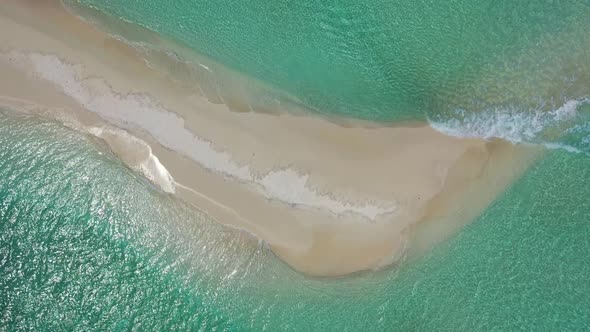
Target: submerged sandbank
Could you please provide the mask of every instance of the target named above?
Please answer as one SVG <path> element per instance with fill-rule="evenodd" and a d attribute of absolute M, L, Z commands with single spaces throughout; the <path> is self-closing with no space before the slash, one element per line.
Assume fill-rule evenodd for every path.
<path fill-rule="evenodd" d="M 390 264 L 408 253 L 423 252 L 475 217 L 526 168 L 538 153 L 539 148 L 516 146 L 499 140 L 491 141 L 444 136 L 426 124 L 380 126 L 348 121 L 346 126 L 317 117 L 290 113 L 234 112 L 226 104 L 210 102 L 197 87 L 192 91 L 176 80 L 149 66 L 139 52 L 70 14 L 58 2 L 8 1 L 0 4 L 0 74 L 0 95 L 4 105 L 44 113 L 104 139 L 123 160 L 149 177 L 165 191 L 176 194 L 221 223 L 248 231 L 268 243 L 276 254 L 296 269 L 312 275 L 327 276 L 340 275 Z"/>

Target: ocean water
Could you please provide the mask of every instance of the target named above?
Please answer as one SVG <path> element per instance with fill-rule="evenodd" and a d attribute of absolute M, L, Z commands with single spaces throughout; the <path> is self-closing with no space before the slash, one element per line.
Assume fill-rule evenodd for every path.
<path fill-rule="evenodd" d="M 510 106 L 521 109 L 558 107 L 568 100 L 587 96 L 590 56 L 587 51 L 590 41 L 588 34 L 590 7 L 587 1 L 532 0 L 525 3 L 506 0 L 469 1 L 348 0 L 335 2 L 309 1 L 220 1 L 213 5 L 207 1 L 179 0 L 172 4 L 155 0 L 77 0 L 68 2 L 86 5 L 147 28 L 196 50 L 200 53 L 249 76 L 257 78 L 289 93 L 306 106 L 317 111 L 377 120 L 418 119 L 459 108 L 478 110 Z"/>
<path fill-rule="evenodd" d="M 243 3 L 223 2 L 212 6 L 207 2 L 182 0 L 170 5 L 157 1 L 83 0 L 67 0 L 68 7 L 74 12 L 141 50 L 149 58 L 162 62 L 162 52 L 166 58 L 164 69 L 189 82 L 199 81 L 199 87 L 212 100 L 232 105 L 233 99 L 247 100 L 248 107 L 284 111 L 290 103 L 318 114 L 366 119 L 387 123 L 408 120 L 428 120 L 438 129 L 450 135 L 474 137 L 500 137 L 516 143 L 527 142 L 577 151 L 589 152 L 590 74 L 590 3 L 583 1 L 534 0 L 523 4 L 510 1 L 478 1 L 457 0 L 451 3 L 431 1 L 346 1 L 335 4 L 324 4 L 308 1 L 295 4 L 259 1 Z M 246 78 L 236 83 L 233 73 L 243 74 Z"/>
<path fill-rule="evenodd" d="M 590 157 L 561 150 L 552 151 L 460 234 L 417 261 L 394 268 L 337 279 L 307 278 L 287 267 L 262 244 L 245 235 L 223 228 L 160 190 L 116 159 L 99 140 L 48 120 L 5 111 L 0 113 L 0 317 L 1 330 L 200 330 L 204 331 L 289 330 L 391 330 L 505 330 L 520 329 L 581 330 L 590 323 L 590 277 L 590 265 L 586 258 L 590 245 L 590 184 Z"/>
<path fill-rule="evenodd" d="M 5 110 L 0 111 L 0 330 L 200 330 L 204 331 L 407 330 L 582 330 L 590 324 L 590 264 L 586 258 L 590 248 L 590 79 L 590 3 L 583 1 L 441 1 L 245 2 L 154 1 L 82 0 L 68 2 L 77 11 L 135 46 L 161 48 L 163 44 L 128 32 L 135 23 L 260 83 L 266 97 L 294 103 L 320 113 L 383 121 L 428 120 L 438 130 L 457 136 L 504 138 L 519 144 L 544 144 L 550 150 L 470 225 L 420 259 L 390 268 L 336 279 L 309 278 L 297 273 L 276 258 L 265 245 L 248 235 L 225 228 L 155 186 L 117 159 L 101 140 L 50 120 Z M 174 61 L 207 71 L 200 59 L 171 49 L 166 53 Z M 211 86 L 227 89 L 227 82 L 216 76 Z M 87 5 L 109 16 L 84 11 Z"/>

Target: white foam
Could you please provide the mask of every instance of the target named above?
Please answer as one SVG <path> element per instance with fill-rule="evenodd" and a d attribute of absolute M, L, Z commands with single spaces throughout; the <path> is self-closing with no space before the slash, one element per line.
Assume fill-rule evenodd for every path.
<path fill-rule="evenodd" d="M 544 145 L 549 149 L 560 149 L 573 153 L 582 153 L 582 151 L 581 150 L 571 146 L 557 143 L 545 143 Z"/>
<path fill-rule="evenodd" d="M 395 212 L 395 207 L 384 208 L 374 205 L 367 204 L 361 205 L 356 205 L 331 198 L 329 195 L 322 195 L 309 189 L 307 185 L 309 175 L 301 175 L 291 169 L 285 169 L 277 171 L 271 172 L 259 180 L 259 184 L 263 186 L 263 192 L 267 198 L 275 198 L 295 205 L 308 206 L 321 206 L 337 214 L 343 214 L 353 212 L 363 215 L 373 220 L 380 215 Z"/>
<path fill-rule="evenodd" d="M 133 136 L 122 130 L 117 130 L 94 127 L 87 128 L 87 132 L 97 137 L 104 139 L 109 144 L 113 143 L 109 137 L 114 137 L 117 139 L 125 140 L 132 148 L 145 150 L 147 152 L 143 158 L 130 166 L 143 174 L 148 179 L 159 187 L 164 191 L 170 193 L 175 193 L 175 182 L 172 176 L 159 160 L 153 153 L 151 147 L 145 142 Z"/>
<path fill-rule="evenodd" d="M 199 66 L 203 68 L 209 72 L 212 72 L 212 70 L 207 66 L 201 63 L 198 63 Z"/>
<path fill-rule="evenodd" d="M 588 102 L 588 98 L 569 100 L 560 107 L 551 111 L 535 110 L 528 112 L 517 109 L 493 109 L 480 112 L 467 112 L 463 110 L 459 110 L 454 113 L 452 118 L 439 121 L 429 118 L 430 125 L 435 129 L 445 134 L 456 137 L 479 138 L 487 139 L 500 138 L 515 143 L 523 143 L 542 144 L 549 148 L 561 148 L 571 151 L 578 151 L 576 148 L 554 142 L 559 139 L 559 128 L 563 126 L 573 126 L 578 115 L 577 108 L 582 104 Z M 558 130 L 551 131 L 557 127 Z"/>
<path fill-rule="evenodd" d="M 43 78 L 61 87 L 66 94 L 74 99 L 89 110 L 121 126 L 128 127 L 133 126 L 138 127 L 148 132 L 164 145 L 190 157 L 207 168 L 247 181 L 251 181 L 252 177 L 248 166 L 241 166 L 232 161 L 228 153 L 215 151 L 210 142 L 200 139 L 185 129 L 184 120 L 173 113 L 168 112 L 145 96 L 131 94 L 123 96 L 116 93 L 101 79 L 80 79 L 79 68 L 65 63 L 55 56 L 32 53 L 29 57 L 37 73 Z"/>
<path fill-rule="evenodd" d="M 211 142 L 201 139 L 185 128 L 185 124 L 182 118 L 158 105 L 145 95 L 133 94 L 122 95 L 115 92 L 104 80 L 96 78 L 83 78 L 82 67 L 68 64 L 60 60 L 57 56 L 34 53 L 20 53 L 12 52 L 8 55 L 30 61 L 33 69 L 41 78 L 51 82 L 90 111 L 95 113 L 121 127 L 128 128 L 138 128 L 147 132 L 162 145 L 186 156 L 208 169 L 249 184 L 261 193 L 264 197 L 300 207 L 324 210 L 338 215 L 352 213 L 373 220 L 381 215 L 394 212 L 396 207 L 389 202 L 377 205 L 365 203 L 359 204 L 337 200 L 326 194 L 320 194 L 307 187 L 308 175 L 302 175 L 291 169 L 273 171 L 265 175 L 257 176 L 250 169 L 248 165 L 241 165 L 233 160 L 229 153 L 215 150 Z M 146 167 L 150 169 L 151 174 L 166 174 L 155 156 Z"/>

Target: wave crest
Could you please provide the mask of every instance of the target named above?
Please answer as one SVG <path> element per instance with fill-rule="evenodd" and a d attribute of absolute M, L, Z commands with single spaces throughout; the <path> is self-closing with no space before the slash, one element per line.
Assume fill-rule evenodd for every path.
<path fill-rule="evenodd" d="M 538 109 L 527 112 L 515 107 L 509 108 L 497 108 L 485 110 L 481 112 L 470 112 L 463 109 L 459 109 L 453 112 L 448 116 L 435 116 L 428 119 L 433 128 L 447 135 L 458 137 L 491 139 L 498 138 L 506 140 L 516 144 L 521 143 L 540 144 L 552 149 L 559 148 L 572 152 L 581 152 L 590 153 L 590 98 L 585 98 L 567 100 L 561 107 L 548 111 Z"/>

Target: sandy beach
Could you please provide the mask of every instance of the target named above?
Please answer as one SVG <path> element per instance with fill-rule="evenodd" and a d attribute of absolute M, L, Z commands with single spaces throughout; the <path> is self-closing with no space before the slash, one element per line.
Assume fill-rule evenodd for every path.
<path fill-rule="evenodd" d="M 210 97 L 206 85 L 177 80 L 148 64 L 137 50 L 68 13 L 58 1 L 3 1 L 0 7 L 0 107 L 32 112 L 59 120 L 74 128 L 103 139 L 124 162 L 147 177 L 164 191 L 188 202 L 220 223 L 243 230 L 268 243 L 274 253 L 295 269 L 313 276 L 337 276 L 389 265 L 405 257 L 419 255 L 446 238 L 475 218 L 527 168 L 541 152 L 540 148 L 513 144 L 498 140 L 465 139 L 443 135 L 424 123 L 399 124 L 382 126 L 359 121 L 328 119 L 292 109 L 292 105 L 284 112 L 245 111 L 238 90 L 232 100 Z M 214 75 L 217 68 L 205 66 Z"/>

